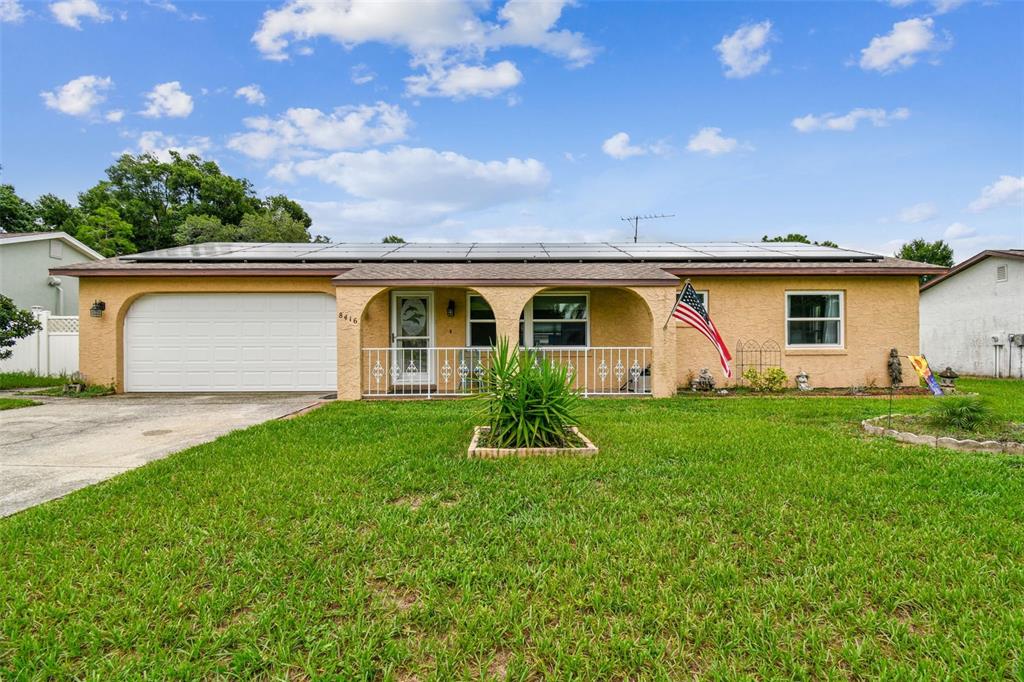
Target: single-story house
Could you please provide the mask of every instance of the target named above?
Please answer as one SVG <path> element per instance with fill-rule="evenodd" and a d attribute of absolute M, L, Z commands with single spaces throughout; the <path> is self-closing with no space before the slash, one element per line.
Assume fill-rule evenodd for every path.
<path fill-rule="evenodd" d="M 103 260 L 102 255 L 80 241 L 61 231 L 45 232 L 22 232 L 0 233 L 0 293 L 12 299 L 18 307 L 28 309 L 34 306 L 39 306 L 55 315 L 77 315 L 78 287 L 77 279 L 73 277 L 62 278 L 51 276 L 50 269 L 92 260 Z"/>
<path fill-rule="evenodd" d="M 1024 250 L 985 250 L 955 266 L 944 275 L 928 280 L 921 288 L 921 312 L 920 327 L 921 347 L 933 369 L 937 371 L 949 366 L 959 373 L 999 377 L 1024 377 Z"/>
<path fill-rule="evenodd" d="M 114 385 L 120 391 L 197 391 L 336 390 L 340 399 L 471 394 L 494 339 L 505 336 L 573 368 L 579 388 L 587 394 L 650 394 L 669 397 L 706 366 L 722 379 L 715 348 L 694 329 L 669 318 L 684 280 L 691 280 L 728 345 L 748 365 L 779 364 L 791 377 L 804 370 L 814 386 L 887 385 L 886 358 L 892 346 L 906 354 L 918 352 L 918 276 L 943 273 L 944 268 L 856 251 L 795 243 L 715 243 L 293 244 L 214 243 L 174 248 L 52 269 L 53 274 L 80 277 L 81 371 L 89 382 Z M 750 343 L 772 352 L 752 359 L 736 351 Z"/>

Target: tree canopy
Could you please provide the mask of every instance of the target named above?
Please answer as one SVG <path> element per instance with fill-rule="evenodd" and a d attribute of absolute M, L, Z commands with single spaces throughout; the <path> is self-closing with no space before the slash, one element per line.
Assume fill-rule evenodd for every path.
<path fill-rule="evenodd" d="M 945 267 L 952 267 L 954 263 L 953 250 L 945 241 L 941 240 L 931 242 L 918 238 L 904 244 L 894 255 L 898 258 L 937 265 Z M 920 278 L 923 284 L 933 276 L 925 275 Z"/>
<path fill-rule="evenodd" d="M 807 235 L 796 233 L 790 233 L 784 236 L 777 236 L 769 238 L 766 234 L 762 238 L 761 242 L 793 242 L 809 244 L 834 248 L 838 248 L 838 244 L 830 240 L 824 240 L 820 242 L 810 240 Z"/>

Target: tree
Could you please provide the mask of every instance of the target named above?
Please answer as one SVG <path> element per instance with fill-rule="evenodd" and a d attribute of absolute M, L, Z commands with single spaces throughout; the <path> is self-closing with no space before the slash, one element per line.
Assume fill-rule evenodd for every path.
<path fill-rule="evenodd" d="M 8 297 L 0 294 L 0 360 L 9 359 L 13 353 L 13 348 L 17 340 L 27 337 L 36 331 L 41 329 L 41 324 L 31 312 L 20 308 Z"/>
<path fill-rule="evenodd" d="M 300 204 L 284 195 L 275 195 L 266 198 L 263 203 L 266 210 L 271 211 L 283 210 L 289 214 L 293 219 L 303 224 L 308 230 L 312 225 L 312 219 Z"/>
<path fill-rule="evenodd" d="M 38 230 L 34 220 L 35 216 L 32 204 L 18 196 L 13 185 L 7 184 L 0 184 L 0 230 L 7 232 L 29 232 Z"/>
<path fill-rule="evenodd" d="M 405 239 L 397 235 L 391 235 L 386 236 L 382 239 L 382 243 L 405 243 Z"/>
<path fill-rule="evenodd" d="M 918 238 L 904 244 L 894 255 L 898 258 L 948 267 L 954 264 L 952 248 L 942 240 L 931 242 Z M 929 280 L 932 276 L 924 275 L 919 279 L 923 283 Z"/>
<path fill-rule="evenodd" d="M 40 229 L 51 231 L 63 230 L 74 236 L 80 217 L 77 209 L 65 200 L 53 194 L 48 193 L 40 196 L 34 204 L 34 211 L 37 223 Z"/>
<path fill-rule="evenodd" d="M 184 158 L 172 151 L 170 161 L 164 162 L 151 155 L 123 155 L 105 171 L 107 178 L 79 195 L 79 207 L 89 215 L 105 205 L 115 208 L 121 219 L 132 226 L 134 242 L 140 250 L 151 250 L 169 247 L 176 243 L 176 231 L 190 215 L 204 215 L 219 218 L 224 225 L 238 225 L 245 214 L 259 212 L 263 207 L 249 181 L 223 174 L 216 163 L 191 155 Z"/>
<path fill-rule="evenodd" d="M 177 229 L 174 234 L 175 242 L 180 245 L 186 245 L 207 242 L 225 242 L 238 241 L 241 232 L 237 225 L 224 225 L 219 218 L 203 214 L 188 216 L 184 222 Z"/>
<path fill-rule="evenodd" d="M 837 243 L 830 240 L 826 240 L 819 242 L 810 240 L 807 235 L 796 233 L 790 233 L 784 236 L 777 236 L 769 238 L 766 234 L 762 238 L 761 242 L 792 242 L 810 244 L 835 248 L 839 248 Z"/>
<path fill-rule="evenodd" d="M 106 257 L 135 253 L 138 249 L 132 240 L 133 234 L 133 229 L 131 224 L 121 219 L 117 210 L 109 206 L 103 206 L 90 213 L 78 227 L 76 237 L 81 241 L 94 249 Z"/>
<path fill-rule="evenodd" d="M 239 241 L 256 242 L 310 242 L 310 236 L 305 225 L 295 219 L 287 212 L 282 210 L 245 214 L 239 226 Z"/>

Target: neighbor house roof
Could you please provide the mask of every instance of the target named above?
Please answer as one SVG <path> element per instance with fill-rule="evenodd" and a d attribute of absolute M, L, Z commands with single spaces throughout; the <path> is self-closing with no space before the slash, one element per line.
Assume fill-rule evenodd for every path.
<path fill-rule="evenodd" d="M 58 239 L 87 255 L 89 257 L 96 260 L 100 260 L 105 257 L 80 241 L 62 231 L 45 231 L 41 232 L 8 232 L 0 233 L 0 246 L 10 244 L 27 242 Z"/>
<path fill-rule="evenodd" d="M 88 276 L 181 276 L 190 275 L 255 276 L 296 275 L 335 277 L 337 284 L 375 284 L 401 282 L 406 284 L 537 283 L 549 286 L 581 283 L 662 284 L 680 276 L 829 274 L 848 275 L 912 275 L 944 273 L 945 268 L 862 252 L 796 243 L 718 242 L 704 244 L 666 242 L 632 244 L 609 243 L 591 244 L 516 243 L 500 244 L 343 244 L 209 243 L 123 256 L 98 263 L 85 263 L 51 270 L 53 274 Z"/>
<path fill-rule="evenodd" d="M 985 250 L 947 270 L 943 275 L 932 279 L 925 283 L 920 287 L 922 292 L 954 276 L 960 272 L 990 257 L 1001 257 L 1019 259 L 1024 260 L 1024 250 L 1018 249 L 1009 249 L 1007 250 Z"/>

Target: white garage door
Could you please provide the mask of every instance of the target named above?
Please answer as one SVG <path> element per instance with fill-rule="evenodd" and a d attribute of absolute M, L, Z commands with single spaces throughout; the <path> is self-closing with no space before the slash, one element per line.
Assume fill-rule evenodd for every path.
<path fill-rule="evenodd" d="M 336 348 L 335 299 L 325 294 L 163 294 L 143 296 L 132 305 L 125 318 L 125 391 L 315 391 L 336 389 Z"/>

